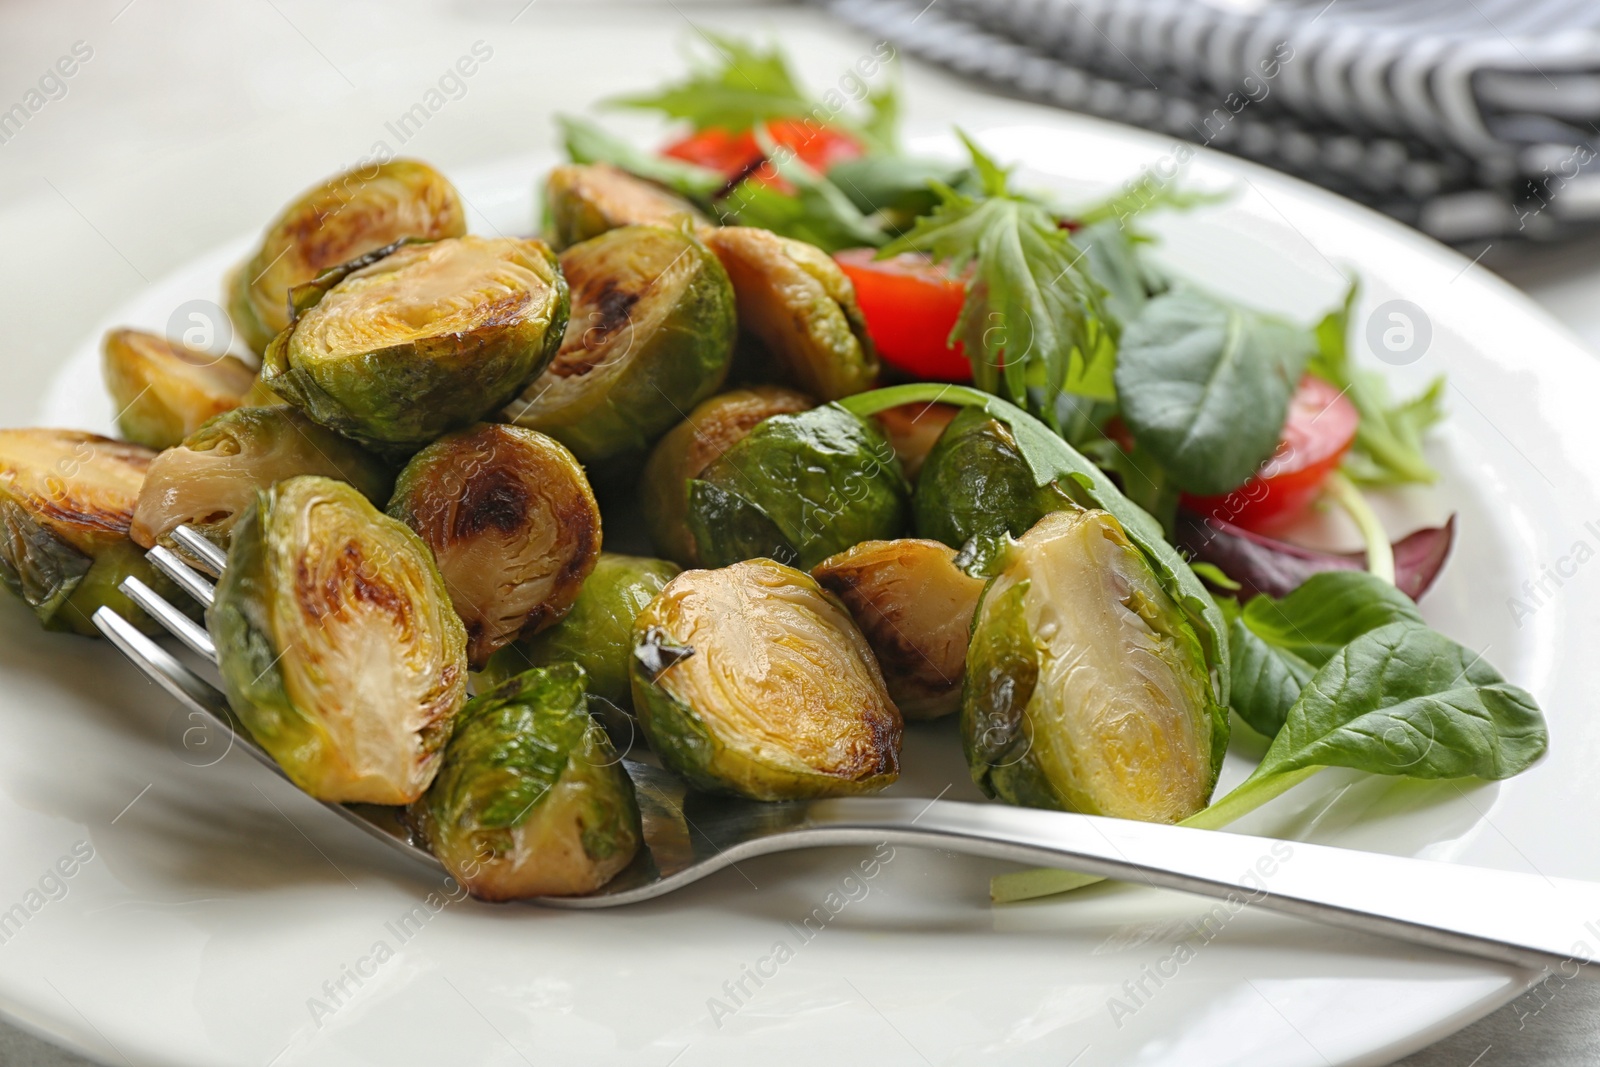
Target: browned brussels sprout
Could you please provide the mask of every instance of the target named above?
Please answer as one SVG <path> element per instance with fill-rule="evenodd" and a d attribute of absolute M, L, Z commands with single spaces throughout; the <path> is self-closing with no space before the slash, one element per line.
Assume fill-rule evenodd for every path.
<path fill-rule="evenodd" d="M 717 566 L 764 556 L 808 568 L 860 541 L 900 537 L 906 528 L 910 491 L 893 451 L 872 424 L 834 403 L 803 412 L 772 416 L 754 428 L 686 486 L 688 526 L 695 539 L 697 557 L 702 565 Z"/>
<path fill-rule="evenodd" d="M 824 400 L 834 400 L 872 388 L 880 368 L 850 281 L 829 255 L 817 247 L 755 227 L 725 227 L 706 231 L 703 238 L 722 261 L 734 286 L 740 328 L 759 341 L 772 365 L 759 369 Z"/>
<path fill-rule="evenodd" d="M 569 610 L 601 552 L 601 516 L 589 483 L 572 454 L 555 440 L 535 431 L 501 424 L 481 424 L 438 440 L 411 459 L 398 478 L 388 514 L 410 526 L 432 550 L 456 610 L 467 628 L 469 661 L 476 668 L 523 631 L 536 632 L 559 621 Z"/>
<path fill-rule="evenodd" d="M 177 446 L 160 453 L 150 465 L 134 510 L 130 534 L 136 543 L 147 548 L 160 543 L 172 547 L 171 532 L 185 523 L 224 549 L 228 547 L 232 528 L 260 491 L 295 475 L 316 474 L 349 482 L 371 501 L 381 504 L 388 499 L 393 480 L 391 469 L 347 439 L 315 423 L 294 408 L 280 407 L 240 407 L 211 420 Z"/>
<path fill-rule="evenodd" d="M 902 723 L 867 643 L 845 610 L 806 574 L 765 558 L 718 569 L 686 571 L 671 581 L 634 622 L 633 702 L 646 736 L 663 763 L 696 787 L 766 800 L 858 794 L 882 789 L 898 777 Z"/>
<path fill-rule="evenodd" d="M 118 431 L 129 441 L 157 449 L 171 448 L 214 416 L 239 406 L 254 381 L 255 371 L 234 356 L 214 356 L 204 351 L 191 349 L 154 334 L 131 329 L 110 330 L 104 339 L 102 368 L 106 385 L 117 412 Z"/>
<path fill-rule="evenodd" d="M 492 685 L 533 667 L 543 667 L 569 661 L 585 668 L 590 696 L 625 711 L 633 707 L 629 676 L 633 625 L 638 614 L 680 570 L 676 565 L 664 560 L 602 552 L 591 575 L 586 579 L 569 613 L 557 624 L 536 634 L 526 635 L 493 655 L 483 674 Z"/>
<path fill-rule="evenodd" d="M 1180 608 L 1164 590 L 1149 562 L 1109 512 L 1074 508 L 1049 513 L 1009 548 L 1003 567 L 987 586 L 973 623 L 962 708 L 963 743 L 974 781 L 989 795 L 1014 804 L 1160 822 L 1176 822 L 1205 808 L 1217 777 L 1228 728 L 1227 711 L 1216 703 L 1201 642 Z"/>
<path fill-rule="evenodd" d="M 262 380 L 318 422 L 383 452 L 411 452 L 446 432 L 495 413 L 546 367 L 560 344 L 568 313 L 568 293 L 552 252 L 541 241 L 467 236 L 425 244 L 409 244 L 342 266 L 295 290 L 295 318 L 266 350 Z"/>
<path fill-rule="evenodd" d="M 635 475 L 649 447 L 690 409 L 720 387 L 731 359 L 736 332 L 733 292 L 720 262 L 689 234 L 657 227 L 627 226 L 568 248 L 560 257 L 561 269 L 570 287 L 572 308 L 562 345 L 553 362 L 502 414 L 508 421 L 550 434 L 569 447 L 589 469 L 626 470 Z"/>
<path fill-rule="evenodd" d="M 546 182 L 546 231 L 553 246 L 560 250 L 616 228 L 631 225 L 652 225 L 676 229 L 708 227 L 709 222 L 692 204 L 663 188 L 607 163 L 561 165 L 551 171 Z"/>
<path fill-rule="evenodd" d="M 263 353 L 270 340 L 289 325 L 289 291 L 326 271 L 404 238 L 432 240 L 463 235 L 466 231 L 465 214 L 459 196 L 448 180 L 427 164 L 409 160 L 397 160 L 346 171 L 301 194 L 268 226 L 260 246 L 229 278 L 229 314 L 244 340 L 256 353 Z"/>
<path fill-rule="evenodd" d="M 320 800 L 397 805 L 416 801 L 432 781 L 466 690 L 465 633 L 427 548 L 405 525 L 385 516 L 349 484 L 318 476 L 299 476 L 261 492 L 235 527 L 227 564 L 206 617 L 228 702 L 252 735 L 298 786 Z"/>
<path fill-rule="evenodd" d="M 851 613 L 875 653 L 891 697 L 906 719 L 932 719 L 959 710 L 970 623 L 985 583 L 956 567 L 954 549 L 935 541 L 911 539 L 863 542 L 822 562 L 811 571 L 822 587 L 838 596 Z"/>
<path fill-rule="evenodd" d="M 584 670 L 570 662 L 524 672 L 467 703 L 461 712 L 434 784 L 412 809 L 435 855 L 474 896 L 491 901 L 583 894 L 597 890 L 628 865 L 642 841 L 641 821 L 631 782 L 608 738 L 586 712 Z"/>
<path fill-rule="evenodd" d="M 127 536 L 137 496 L 154 453 L 144 447 L 76 431 L 44 429 L 0 429 L 0 581 L 32 608 L 44 628 L 97 636 L 91 617 L 100 606 L 109 606 L 130 621 L 153 632 L 158 629 L 118 588 L 130 575 L 165 593 L 170 587 Z"/>
<path fill-rule="evenodd" d="M 648 460 L 640 483 L 644 516 L 655 547 L 661 555 L 683 566 L 698 566 L 698 550 L 687 523 L 688 504 L 685 489 L 689 480 L 700 476 L 718 458 L 769 416 L 805 411 L 815 406 L 815 400 L 793 391 L 768 385 L 730 391 L 702 402 L 686 418 L 660 440 Z"/>

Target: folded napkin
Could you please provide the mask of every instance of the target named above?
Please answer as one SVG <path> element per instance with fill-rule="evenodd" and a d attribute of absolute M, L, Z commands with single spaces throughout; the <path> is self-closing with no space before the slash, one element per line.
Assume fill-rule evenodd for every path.
<path fill-rule="evenodd" d="M 839 17 L 913 54 L 1026 97 L 1144 127 L 1254 159 L 1359 199 L 1446 241 L 1461 244 L 1513 237 L 1545 241 L 1569 237 L 1600 224 L 1600 2 L 1589 0 L 998 0 L 817 0 Z"/>

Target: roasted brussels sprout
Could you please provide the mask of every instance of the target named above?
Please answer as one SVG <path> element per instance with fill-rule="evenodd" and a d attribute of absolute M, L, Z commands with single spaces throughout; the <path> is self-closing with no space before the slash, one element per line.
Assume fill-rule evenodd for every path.
<path fill-rule="evenodd" d="M 226 550 L 234 524 L 260 491 L 295 475 L 316 474 L 349 482 L 373 503 L 386 503 L 393 481 L 390 469 L 354 443 L 317 424 L 294 408 L 282 407 L 241 407 L 220 415 L 153 460 L 138 496 L 130 533 L 135 543 L 148 548 L 160 543 L 173 548 L 170 535 L 179 524 L 187 524 Z"/>
<path fill-rule="evenodd" d="M 298 476 L 261 491 L 234 528 L 228 563 L 206 616 L 229 704 L 255 739 L 298 786 L 320 800 L 398 805 L 416 801 L 432 780 L 467 686 L 466 635 L 426 546 L 405 525 L 383 515 L 351 485 L 318 476 Z"/>
<path fill-rule="evenodd" d="M 771 365 L 760 370 L 824 400 L 832 400 L 873 388 L 880 366 L 856 300 L 852 283 L 829 256 L 817 247 L 755 227 L 725 227 L 706 231 L 703 239 L 721 260 L 733 283 L 740 327 L 760 342 Z"/>
<path fill-rule="evenodd" d="M 954 405 L 934 402 L 916 402 L 895 406 L 876 413 L 874 417 L 901 462 L 902 469 L 909 480 L 916 482 L 924 463 L 948 425 L 962 409 Z"/>
<path fill-rule="evenodd" d="M 342 173 L 303 193 L 269 225 L 256 252 L 233 272 L 228 285 L 229 314 L 244 340 L 257 353 L 264 352 L 269 342 L 289 324 L 289 291 L 328 270 L 407 237 L 430 241 L 466 233 L 465 212 L 456 190 L 441 174 L 423 162 L 396 160 Z"/>
<path fill-rule="evenodd" d="M 104 339 L 102 367 L 105 383 L 116 408 L 118 431 L 129 441 L 157 449 L 171 448 L 213 416 L 239 406 L 254 381 L 255 371 L 236 357 L 194 350 L 156 335 L 129 328 L 109 331 Z"/>
<path fill-rule="evenodd" d="M 565 661 L 576 663 L 587 671 L 589 695 L 625 711 L 633 707 L 629 674 L 633 625 L 638 614 L 680 570 L 677 566 L 665 560 L 603 552 L 565 618 L 555 625 L 535 635 L 527 635 L 494 654 L 484 672 L 490 682 L 500 682 L 532 667 L 546 667 Z"/>
<path fill-rule="evenodd" d="M 546 367 L 559 345 L 567 321 L 568 293 L 552 253 L 540 240 L 466 237 L 409 245 L 331 270 L 294 292 L 295 317 L 268 347 L 263 362 L 262 381 L 320 423 L 389 453 L 415 450 L 443 433 L 496 412 Z"/>
<path fill-rule="evenodd" d="M 699 565 L 696 544 L 687 524 L 687 485 L 757 425 L 773 415 L 805 411 L 815 406 L 815 400 L 793 391 L 768 385 L 727 392 L 703 402 L 658 442 L 645 467 L 641 481 L 642 508 L 648 529 L 658 553 L 686 567 Z"/>
<path fill-rule="evenodd" d="M 697 788 L 768 800 L 864 793 L 881 789 L 897 778 L 902 723 L 866 641 L 843 608 L 807 575 L 766 558 L 718 569 L 682 572 L 641 612 L 635 624 L 632 675 L 635 709 L 651 746 L 665 764 Z"/>
<path fill-rule="evenodd" d="M 1009 427 L 977 407 L 964 408 L 949 424 L 922 466 L 913 500 L 913 526 L 917 535 L 961 549 L 974 537 L 990 542 L 1009 536 L 1020 536 L 1046 514 L 1072 503 L 1056 484 L 1039 487 Z"/>
<path fill-rule="evenodd" d="M 91 618 L 97 607 L 108 606 L 139 626 L 156 633 L 157 628 L 117 587 L 130 575 L 163 592 L 170 588 L 129 539 L 128 532 L 139 490 L 154 453 L 145 448 L 78 431 L 43 429 L 0 429 L 0 580 L 30 606 L 44 628 L 97 636 Z"/>
<path fill-rule="evenodd" d="M 1162 822 L 1176 822 L 1204 808 L 1214 787 L 1227 736 L 1227 712 L 1214 701 L 1200 641 L 1119 523 L 1106 511 L 1070 509 L 1050 513 L 1012 545 L 1007 562 L 986 588 L 973 624 L 961 716 L 963 742 L 973 779 L 987 794 L 1013 804 Z"/>
<path fill-rule="evenodd" d="M 959 710 L 970 623 L 985 583 L 956 567 L 954 549 L 933 540 L 902 539 L 863 542 L 822 562 L 812 570 L 813 578 L 845 604 L 872 648 L 884 676 L 890 696 L 906 719 L 933 719 Z"/>
<path fill-rule="evenodd" d="M 431 549 L 458 615 L 467 628 L 469 662 L 476 668 L 523 631 L 536 632 L 563 618 L 600 555 L 602 519 L 588 480 L 570 452 L 555 440 L 537 432 L 501 424 L 481 424 L 442 438 L 417 454 L 400 473 L 388 514 L 410 526 Z"/>
<path fill-rule="evenodd" d="M 426 795 L 412 810 L 435 855 L 474 896 L 490 901 L 581 894 L 598 889 L 629 864 L 642 841 L 641 820 L 631 783 L 606 735 L 586 713 L 584 671 L 573 663 L 526 671 L 467 703 L 461 712 L 438 775 Z"/>
<path fill-rule="evenodd" d="M 616 229 L 565 250 L 559 262 L 570 289 L 572 308 L 560 350 L 548 368 L 508 405 L 502 416 L 516 424 L 544 432 L 565 443 L 585 465 L 636 466 L 651 445 L 691 408 L 719 388 L 727 370 L 736 334 L 733 292 L 720 262 L 689 234 L 657 227 L 630 226 Z"/>
<path fill-rule="evenodd" d="M 708 227 L 709 222 L 694 205 L 663 188 L 607 163 L 561 165 L 551 171 L 546 182 L 546 232 L 554 248 L 563 249 L 625 225 L 652 225 L 675 229 Z"/>
<path fill-rule="evenodd" d="M 910 491 L 893 451 L 874 426 L 834 404 L 803 412 L 769 417 L 686 485 L 687 521 L 701 565 L 718 566 L 762 556 L 808 568 L 860 541 L 899 537 L 906 525 Z"/>

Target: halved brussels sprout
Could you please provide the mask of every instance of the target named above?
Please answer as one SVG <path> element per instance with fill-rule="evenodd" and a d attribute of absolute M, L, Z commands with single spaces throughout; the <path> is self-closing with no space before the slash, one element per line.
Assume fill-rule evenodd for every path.
<path fill-rule="evenodd" d="M 43 429 L 0 429 L 0 581 L 32 608 L 44 628 L 98 636 L 90 618 L 100 606 L 109 606 L 144 630 L 160 629 L 117 588 L 126 577 L 135 576 L 162 593 L 171 588 L 129 539 L 128 532 L 140 487 L 155 453 L 146 448 L 79 431 Z"/>
<path fill-rule="evenodd" d="M 974 781 L 989 795 L 1014 804 L 1161 822 L 1176 822 L 1204 808 L 1214 786 L 1227 739 L 1227 711 L 1214 702 L 1200 640 L 1119 523 L 1105 511 L 1072 509 L 1050 513 L 1013 545 L 1004 566 L 987 587 L 973 623 L 961 717 L 964 748 Z"/>
<path fill-rule="evenodd" d="M 564 620 L 538 634 L 526 635 L 494 654 L 484 672 L 491 684 L 503 681 L 531 667 L 547 667 L 567 660 L 577 664 L 587 672 L 589 695 L 625 711 L 632 708 L 629 673 L 633 625 L 638 614 L 680 570 L 676 565 L 665 560 L 602 552 Z"/>
<path fill-rule="evenodd" d="M 836 400 L 874 387 L 880 365 L 856 300 L 853 285 L 828 254 L 815 246 L 754 227 L 725 227 L 706 231 L 703 238 L 721 260 L 733 283 L 740 328 L 759 341 L 772 365 L 760 369 L 823 400 Z"/>
<path fill-rule="evenodd" d="M 582 894 L 597 890 L 630 863 L 642 840 L 641 820 L 631 783 L 606 735 L 586 712 L 583 669 L 566 663 L 521 674 L 465 704 L 445 752 L 442 766 L 428 793 L 412 809 L 435 855 L 472 894 L 487 901 Z"/>
<path fill-rule="evenodd" d="M 317 421 L 359 441 L 389 452 L 412 451 L 446 432 L 496 412 L 545 368 L 560 344 L 568 313 L 568 290 L 548 247 L 534 239 L 464 237 L 409 245 L 329 271 L 294 291 L 295 318 L 267 348 L 262 367 L 262 380 Z"/>
<path fill-rule="evenodd" d="M 687 520 L 701 565 L 719 566 L 762 556 L 808 568 L 860 541 L 899 537 L 906 526 L 910 490 L 893 451 L 873 425 L 833 404 L 798 413 L 768 417 L 686 485 Z"/>
<path fill-rule="evenodd" d="M 106 386 L 116 409 L 118 430 L 128 441 L 158 449 L 171 448 L 213 416 L 238 407 L 253 384 L 256 371 L 235 357 L 194 350 L 154 334 L 131 329 L 110 330 L 104 339 L 102 368 Z"/>
<path fill-rule="evenodd" d="M 635 624 L 632 675 L 635 709 L 651 746 L 665 764 L 697 788 L 768 800 L 857 794 L 882 789 L 897 778 L 902 722 L 866 641 L 845 610 L 808 575 L 766 558 L 718 569 L 682 572 L 641 612 Z"/>
<path fill-rule="evenodd" d="M 405 525 L 382 514 L 351 485 L 318 476 L 298 476 L 259 493 L 234 528 L 228 563 L 206 616 L 228 702 L 255 739 L 299 787 L 320 800 L 398 805 L 416 801 L 432 780 L 467 687 L 466 636 L 426 545 Z"/>
<path fill-rule="evenodd" d="M 721 263 L 691 235 L 657 227 L 627 226 L 573 246 L 560 255 L 560 265 L 571 291 L 572 308 L 561 347 L 552 363 L 502 413 L 507 420 L 557 437 L 586 465 L 638 463 L 652 444 L 682 418 L 682 413 L 716 391 L 726 374 L 737 333 L 732 289 Z"/>
<path fill-rule="evenodd" d="M 954 405 L 934 402 L 913 402 L 892 407 L 876 413 L 874 417 L 901 462 L 902 469 L 910 481 L 916 481 L 927 458 L 950 423 L 962 409 Z"/>
<path fill-rule="evenodd" d="M 956 551 L 939 542 L 913 539 L 867 541 L 823 561 L 812 570 L 813 578 L 845 604 L 871 646 L 885 678 L 889 694 L 906 719 L 933 719 L 959 710 L 971 620 L 984 586 L 983 581 L 969 576 L 955 565 Z"/>
<path fill-rule="evenodd" d="M 179 524 L 187 524 L 226 550 L 233 528 L 243 511 L 256 499 L 257 492 L 296 475 L 317 474 L 351 483 L 366 497 L 379 505 L 387 500 L 394 480 L 389 468 L 349 440 L 321 426 L 291 407 L 241 407 L 220 415 L 153 460 L 138 496 L 130 533 L 135 543 L 148 548 L 160 543 L 172 548 L 171 533 Z"/>
<path fill-rule="evenodd" d="M 561 250 L 625 225 L 651 225 L 675 229 L 708 227 L 710 222 L 694 205 L 671 192 L 608 163 L 562 165 L 553 169 L 548 176 L 545 189 L 546 232 L 553 246 Z"/>
<path fill-rule="evenodd" d="M 458 615 L 467 628 L 469 662 L 476 668 L 523 631 L 536 632 L 559 621 L 568 611 L 601 553 L 601 515 L 586 476 L 570 452 L 558 442 L 538 432 L 501 424 L 481 424 L 442 438 L 415 455 L 400 474 L 388 514 L 410 526 L 431 549 Z"/>
<path fill-rule="evenodd" d="M 289 324 L 289 290 L 316 278 L 320 273 L 405 238 L 429 240 L 460 236 L 466 232 L 465 214 L 458 194 L 448 180 L 427 164 L 409 160 L 395 160 L 339 174 L 303 193 L 272 221 L 255 253 L 234 271 L 228 283 L 229 315 L 244 340 L 257 353 L 264 352 L 269 342 Z"/>
<path fill-rule="evenodd" d="M 989 548 L 1007 536 L 1019 536 L 1045 515 L 1072 503 L 1056 484 L 1039 487 L 1008 426 L 976 407 L 965 408 L 951 421 L 922 466 L 913 500 L 913 527 L 919 537 L 937 540 L 960 550 L 976 536 Z"/>
<path fill-rule="evenodd" d="M 794 391 L 768 385 L 726 392 L 698 404 L 687 417 L 660 440 L 646 463 L 641 480 L 642 509 L 653 543 L 660 554 L 686 567 L 699 564 L 697 546 L 687 524 L 688 500 L 686 486 L 756 426 L 773 415 L 795 413 L 815 407 L 815 400 Z"/>

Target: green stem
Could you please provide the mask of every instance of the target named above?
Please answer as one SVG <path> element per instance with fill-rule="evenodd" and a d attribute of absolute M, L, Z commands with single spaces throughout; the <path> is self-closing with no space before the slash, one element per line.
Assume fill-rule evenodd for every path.
<path fill-rule="evenodd" d="M 1219 829 L 1274 799 L 1322 769 L 1319 765 L 1281 773 L 1248 778 L 1224 797 L 1179 823 L 1183 827 L 1213 830 Z M 1102 881 L 1100 877 L 1054 868 L 1041 868 L 994 876 L 991 880 L 991 902 L 1008 903 L 1063 893 Z"/>
<path fill-rule="evenodd" d="M 1368 571 L 1392 585 L 1395 581 L 1395 566 L 1392 545 L 1378 517 L 1358 488 L 1343 474 L 1336 471 L 1328 479 L 1326 490 L 1327 496 L 1340 506 L 1356 524 L 1362 535 L 1365 543 Z"/>

